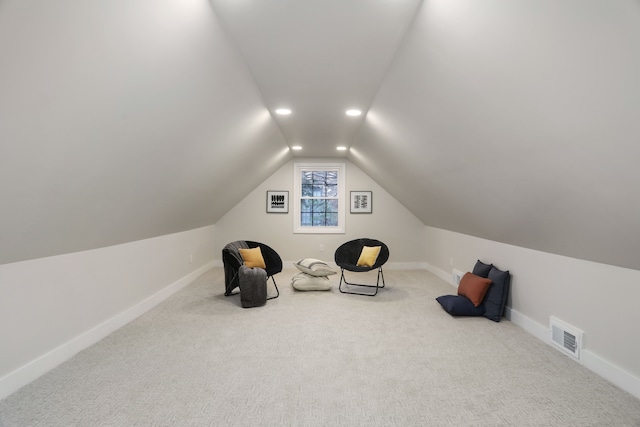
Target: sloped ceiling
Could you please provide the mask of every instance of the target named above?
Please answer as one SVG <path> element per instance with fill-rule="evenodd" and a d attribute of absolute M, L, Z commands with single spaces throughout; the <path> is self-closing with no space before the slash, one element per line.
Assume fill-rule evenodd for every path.
<path fill-rule="evenodd" d="M 104 2 L 3 0 L 0 6 L 0 264 L 126 242 L 212 224 L 292 156 L 348 157 L 428 225 L 530 248 L 640 270 L 640 172 L 636 169 L 640 137 L 640 4 L 634 0 L 484 0 L 210 0 L 117 0 Z M 366 113 L 354 119 L 343 115 L 346 108 L 360 108 Z M 271 112 L 280 106 L 293 109 L 291 116 L 277 117 Z M 351 148 L 342 154 L 335 151 L 338 144 Z M 292 145 L 302 145 L 301 152 L 291 152 Z"/>
<path fill-rule="evenodd" d="M 271 111 L 285 107 L 293 110 L 290 116 L 274 116 L 290 146 L 299 145 L 303 149 L 292 154 L 307 157 L 345 156 L 344 152 L 337 151 L 336 146 L 349 146 L 364 117 L 347 117 L 344 112 L 349 109 L 358 109 L 365 112 L 373 100 L 397 49 L 420 4 L 420 0 L 262 0 L 258 1 L 210 0 L 215 10 L 249 67 L 265 100 L 266 105 Z"/>
<path fill-rule="evenodd" d="M 640 151 L 640 2 L 628 0 L 606 2 L 588 1 L 433 0 L 425 1 L 403 43 L 352 146 L 350 157 L 428 225 L 548 252 L 640 270 Z"/>
<path fill-rule="evenodd" d="M 0 238 L 0 263 L 84 250 L 182 231 L 212 224 L 290 157 L 287 144 L 265 106 L 248 68 L 223 31 L 208 1 L 115 0 L 90 2 L 66 0 L 52 2 L 0 1 Z"/>

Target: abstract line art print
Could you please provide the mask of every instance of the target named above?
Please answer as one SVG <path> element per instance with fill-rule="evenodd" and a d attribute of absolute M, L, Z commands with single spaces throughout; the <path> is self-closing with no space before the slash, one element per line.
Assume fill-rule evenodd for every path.
<path fill-rule="evenodd" d="M 350 213 L 372 213 L 372 191 L 351 191 L 350 204 Z"/>
<path fill-rule="evenodd" d="M 289 191 L 267 191 L 267 213 L 288 213 L 289 203 Z"/>

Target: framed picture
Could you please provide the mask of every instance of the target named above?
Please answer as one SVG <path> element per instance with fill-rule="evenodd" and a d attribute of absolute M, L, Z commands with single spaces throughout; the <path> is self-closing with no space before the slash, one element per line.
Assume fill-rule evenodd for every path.
<path fill-rule="evenodd" d="M 350 191 L 350 213 L 372 213 L 372 191 Z"/>
<path fill-rule="evenodd" d="M 267 191 L 267 205 L 266 209 L 267 213 L 288 213 L 289 207 L 289 191 Z"/>

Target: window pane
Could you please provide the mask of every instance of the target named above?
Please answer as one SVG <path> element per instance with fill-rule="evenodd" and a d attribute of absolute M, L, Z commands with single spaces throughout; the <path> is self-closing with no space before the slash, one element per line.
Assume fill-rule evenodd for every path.
<path fill-rule="evenodd" d="M 334 171 L 327 171 L 326 174 L 326 184 L 330 185 L 334 185 L 337 186 L 338 182 L 338 173 Z"/>
<path fill-rule="evenodd" d="M 321 164 L 309 164 L 307 169 L 301 165 L 297 165 L 295 179 L 297 186 L 295 193 L 299 195 L 296 205 L 297 214 L 295 232 L 303 232 L 307 230 L 311 233 L 327 233 L 344 232 L 343 226 L 344 214 L 344 202 L 339 198 L 344 197 L 343 180 L 344 165 L 329 164 L 325 165 Z M 322 228 L 331 228 L 326 230 Z"/>
<path fill-rule="evenodd" d="M 312 212 L 313 208 L 313 200 L 309 199 L 302 199 L 301 202 L 301 212 L 305 213 L 308 212 Z"/>
<path fill-rule="evenodd" d="M 302 184 L 301 186 L 302 196 L 305 197 L 312 197 L 313 195 L 313 190 L 314 186 L 310 184 Z"/>
<path fill-rule="evenodd" d="M 326 172 L 322 171 L 323 172 L 317 171 L 313 173 L 313 183 L 316 184 L 324 185 L 326 182 Z"/>
<path fill-rule="evenodd" d="M 316 185 L 313 186 L 313 197 L 324 197 L 325 195 L 325 186 L 316 184 Z"/>
<path fill-rule="evenodd" d="M 313 200 L 313 211 L 317 213 L 326 211 L 326 202 L 324 199 L 316 200 Z"/>
<path fill-rule="evenodd" d="M 312 184 L 313 182 L 313 173 L 309 171 L 303 171 L 301 174 L 301 184 L 305 185 L 306 184 Z"/>

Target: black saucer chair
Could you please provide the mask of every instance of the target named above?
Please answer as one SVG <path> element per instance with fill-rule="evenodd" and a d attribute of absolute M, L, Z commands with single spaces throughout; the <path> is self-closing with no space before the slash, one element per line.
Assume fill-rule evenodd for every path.
<path fill-rule="evenodd" d="M 239 249 L 251 249 L 259 246 L 266 266 L 267 282 L 270 277 L 276 290 L 276 295 L 267 299 L 273 299 L 279 297 L 279 291 L 275 280 L 273 276 L 282 271 L 283 265 L 281 258 L 275 250 L 265 244 L 253 241 L 242 240 L 229 243 L 222 249 L 222 255 L 225 277 L 225 296 L 230 296 L 235 288 L 239 287 L 239 277 L 238 272 L 240 268 L 244 263 L 241 255 Z"/>
<path fill-rule="evenodd" d="M 386 244 L 376 239 L 364 238 L 360 238 L 343 243 L 335 252 L 334 258 L 336 263 L 341 269 L 341 275 L 339 287 L 340 292 L 351 294 L 371 296 L 375 296 L 380 288 L 385 288 L 384 277 L 382 267 L 387 261 L 389 257 L 389 250 Z M 376 285 L 369 284 L 349 283 L 346 279 L 344 274 L 345 270 L 352 272 L 366 272 L 378 269 Z M 380 247 L 380 251 L 375 262 L 372 266 L 358 266 L 357 263 L 364 246 L 371 247 Z M 343 282 L 345 285 L 371 288 L 375 288 L 375 293 L 363 293 L 350 291 L 342 288 Z"/>

